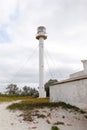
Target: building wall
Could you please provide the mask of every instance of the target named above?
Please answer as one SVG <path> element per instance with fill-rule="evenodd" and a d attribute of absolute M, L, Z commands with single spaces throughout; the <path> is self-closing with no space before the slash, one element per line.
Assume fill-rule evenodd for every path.
<path fill-rule="evenodd" d="M 83 60 L 81 61 L 83 64 L 84 71 L 86 71 L 87 73 L 87 60 Z"/>
<path fill-rule="evenodd" d="M 82 80 L 72 81 L 73 82 L 60 83 L 56 85 L 50 87 L 50 102 L 58 102 L 60 101 L 68 103 L 74 105 L 79 106 L 79 104 L 87 104 L 87 79 L 80 79 Z"/>

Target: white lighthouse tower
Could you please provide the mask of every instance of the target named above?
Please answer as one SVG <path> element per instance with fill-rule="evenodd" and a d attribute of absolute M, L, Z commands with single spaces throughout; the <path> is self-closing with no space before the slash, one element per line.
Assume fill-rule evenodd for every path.
<path fill-rule="evenodd" d="M 39 41 L 39 97 L 41 98 L 46 97 L 46 93 L 44 89 L 44 40 L 47 39 L 46 30 L 47 29 L 43 26 L 41 26 L 37 28 L 37 32 L 36 39 L 40 40 Z"/>

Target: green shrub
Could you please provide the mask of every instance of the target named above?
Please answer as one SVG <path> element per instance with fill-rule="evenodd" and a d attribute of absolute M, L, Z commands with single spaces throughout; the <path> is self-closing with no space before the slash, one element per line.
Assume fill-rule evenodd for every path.
<path fill-rule="evenodd" d="M 52 130 L 61 130 L 56 126 L 52 126 L 51 129 Z"/>

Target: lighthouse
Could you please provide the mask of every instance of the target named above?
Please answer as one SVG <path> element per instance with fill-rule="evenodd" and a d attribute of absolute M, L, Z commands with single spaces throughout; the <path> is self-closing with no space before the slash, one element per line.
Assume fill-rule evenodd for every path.
<path fill-rule="evenodd" d="M 37 32 L 36 39 L 39 40 L 39 98 L 43 98 L 46 97 L 46 93 L 44 87 L 44 40 L 48 39 L 47 38 L 46 32 L 46 28 L 43 26 L 41 26 L 37 28 Z"/>

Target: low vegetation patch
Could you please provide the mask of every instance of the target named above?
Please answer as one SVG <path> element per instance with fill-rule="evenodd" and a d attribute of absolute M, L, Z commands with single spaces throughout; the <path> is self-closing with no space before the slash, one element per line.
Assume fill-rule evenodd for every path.
<path fill-rule="evenodd" d="M 32 110 L 30 111 L 24 111 L 22 112 L 24 113 L 19 115 L 22 116 L 24 121 L 30 121 L 30 122 L 34 121 L 34 119 L 35 117 L 44 119 L 45 118 L 47 117 L 45 115 L 38 112 L 36 112 Z"/>
<path fill-rule="evenodd" d="M 37 108 L 42 108 L 46 107 L 51 108 L 56 107 L 60 107 L 67 110 L 69 109 L 73 111 L 76 111 L 82 114 L 86 113 L 86 112 L 82 110 L 75 106 L 73 106 L 69 104 L 67 104 L 63 102 L 51 103 L 49 102 L 49 98 L 30 98 L 26 100 L 23 100 L 23 101 L 19 103 L 15 103 L 7 107 L 10 109 L 13 109 L 18 110 L 16 109 L 21 110 L 27 110 Z"/>
<path fill-rule="evenodd" d="M 10 102 L 10 101 L 22 100 L 23 101 L 31 100 L 33 98 L 29 96 L 19 96 L 19 95 L 5 95 L 4 93 L 3 95 L 0 95 L 0 102 Z M 34 99 L 34 98 L 33 99 Z"/>
<path fill-rule="evenodd" d="M 53 124 L 55 125 L 64 125 L 64 122 L 63 122 L 58 121 Z"/>
<path fill-rule="evenodd" d="M 51 129 L 52 130 L 61 130 L 56 126 L 52 126 Z"/>

